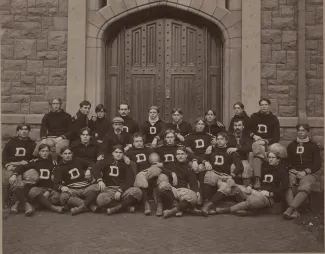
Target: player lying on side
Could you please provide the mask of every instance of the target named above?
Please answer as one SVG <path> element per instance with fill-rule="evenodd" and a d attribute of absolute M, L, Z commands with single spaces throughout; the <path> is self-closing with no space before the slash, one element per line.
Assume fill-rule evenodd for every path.
<path fill-rule="evenodd" d="M 63 212 L 62 206 L 59 206 L 60 202 L 60 194 L 54 189 L 53 176 L 53 171 L 57 163 L 51 159 L 53 158 L 50 155 L 50 146 L 46 144 L 41 144 L 38 148 L 39 157 L 36 159 L 31 161 L 27 164 L 18 166 L 14 170 L 12 175 L 9 180 L 11 186 L 15 186 L 14 188 L 14 192 L 18 200 L 18 202 L 11 208 L 11 212 L 18 213 L 18 206 L 24 207 L 26 216 L 30 215 L 34 212 L 34 208 L 27 202 L 27 198 L 33 203 L 39 204 L 54 212 L 59 213 Z M 30 169 L 35 169 L 33 178 L 37 180 L 36 184 L 25 183 L 21 180 L 21 176 Z M 31 170 L 29 174 L 31 174 Z"/>

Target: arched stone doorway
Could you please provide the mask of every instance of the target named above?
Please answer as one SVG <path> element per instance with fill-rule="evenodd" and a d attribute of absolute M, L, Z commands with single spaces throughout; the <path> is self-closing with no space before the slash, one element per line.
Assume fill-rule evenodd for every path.
<path fill-rule="evenodd" d="M 222 52 L 222 34 L 220 30 L 193 13 L 163 7 L 158 7 L 134 13 L 127 18 L 110 26 L 110 31 L 106 34 L 105 51 L 105 73 L 104 102 L 109 112 L 110 117 L 115 116 L 117 107 L 121 101 L 131 105 L 133 117 L 141 122 L 146 121 L 148 108 L 152 105 L 157 105 L 161 108 L 160 116 L 167 121 L 171 120 L 171 111 L 175 106 L 183 109 L 186 120 L 193 122 L 197 116 L 203 116 L 205 111 L 211 108 L 217 112 L 217 119 L 222 119 Z"/>

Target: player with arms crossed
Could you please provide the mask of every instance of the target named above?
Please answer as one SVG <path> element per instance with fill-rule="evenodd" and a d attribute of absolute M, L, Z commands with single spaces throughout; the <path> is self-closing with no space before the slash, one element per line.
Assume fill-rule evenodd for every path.
<path fill-rule="evenodd" d="M 174 108 L 172 111 L 172 122 L 167 123 L 167 128 L 170 129 L 174 130 L 176 134 L 177 141 L 182 142 L 186 141 L 185 140 L 185 136 L 190 133 L 192 132 L 192 128 L 191 124 L 183 120 L 183 110 L 180 108 Z"/>

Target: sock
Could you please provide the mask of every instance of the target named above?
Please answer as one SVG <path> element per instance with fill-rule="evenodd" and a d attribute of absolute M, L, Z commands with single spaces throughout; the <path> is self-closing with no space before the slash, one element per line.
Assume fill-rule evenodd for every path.
<path fill-rule="evenodd" d="M 255 158 L 254 156 L 253 160 L 253 164 L 254 176 L 257 177 L 261 177 L 261 173 L 262 161 L 260 158 Z"/>
<path fill-rule="evenodd" d="M 235 212 L 239 210 L 247 210 L 249 207 L 248 203 L 245 201 L 238 203 L 230 207 L 230 212 Z"/>
<path fill-rule="evenodd" d="M 84 201 L 86 207 L 89 207 L 89 205 L 94 204 L 96 201 L 97 195 L 98 197 L 98 192 L 96 191 L 90 191 L 86 197 Z"/>
<path fill-rule="evenodd" d="M 26 203 L 27 202 L 24 191 L 24 188 L 20 188 L 22 187 L 18 188 L 15 190 L 15 194 L 17 198 L 20 203 L 20 205 L 24 206 Z"/>
<path fill-rule="evenodd" d="M 288 206 L 292 206 L 291 205 L 294 199 L 293 194 L 292 188 L 289 188 L 285 196 L 286 197 L 286 201 Z"/>
<path fill-rule="evenodd" d="M 148 193 L 147 189 L 143 188 L 141 188 L 142 194 L 142 200 L 144 204 L 147 202 L 148 202 Z"/>
<path fill-rule="evenodd" d="M 209 199 L 211 199 L 213 195 L 214 195 L 216 191 L 216 187 L 211 186 L 207 184 L 204 184 L 203 187 L 203 198 L 204 200 Z"/>
<path fill-rule="evenodd" d="M 214 204 L 218 204 L 225 196 L 226 195 L 220 192 L 218 190 L 215 195 L 212 197 L 211 202 Z"/>
<path fill-rule="evenodd" d="M 295 197 L 294 197 L 293 201 L 290 206 L 295 209 L 296 209 L 305 201 L 308 196 L 309 195 L 305 192 L 301 191 L 300 192 L 299 191 Z"/>

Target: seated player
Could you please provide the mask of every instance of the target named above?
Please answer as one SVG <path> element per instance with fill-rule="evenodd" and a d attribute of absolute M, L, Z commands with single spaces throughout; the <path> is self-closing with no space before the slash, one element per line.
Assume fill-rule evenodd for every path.
<path fill-rule="evenodd" d="M 192 128 L 191 124 L 183 120 L 183 112 L 181 108 L 174 108 L 172 111 L 172 122 L 167 123 L 167 125 L 166 127 L 175 131 L 177 139 L 177 141 L 184 142 L 185 140 L 185 136 L 193 131 Z"/>
<path fill-rule="evenodd" d="M 129 116 L 131 110 L 129 105 L 125 103 L 121 103 L 118 108 L 118 113 L 120 117 L 124 120 L 123 125 L 123 130 L 131 135 L 135 134 L 135 133 L 139 132 L 139 124 L 133 119 Z"/>
<path fill-rule="evenodd" d="M 17 197 L 19 205 L 25 207 L 26 215 L 31 215 L 33 210 L 30 206 L 26 199 L 26 195 L 30 201 L 40 204 L 44 206 L 48 209 L 54 212 L 58 213 L 62 213 L 62 207 L 58 206 L 60 203 L 60 195 L 54 188 L 54 184 L 52 178 L 53 171 L 56 164 L 52 159 L 50 155 L 50 146 L 46 144 L 41 144 L 38 148 L 39 157 L 25 165 L 21 165 L 15 168 L 12 175 L 8 181 L 13 185 L 17 181 L 19 181 L 18 177 L 20 177 L 25 172 L 31 169 L 35 169 L 39 175 L 39 179 L 35 185 L 29 184 L 25 184 L 25 185 L 15 189 L 15 193 Z M 11 211 L 17 213 L 18 211 L 18 206 L 11 208 Z"/>
<path fill-rule="evenodd" d="M 106 109 L 103 104 L 100 104 L 96 106 L 95 110 L 96 116 L 91 117 L 91 119 L 89 122 L 90 129 L 91 129 L 94 135 L 94 136 L 98 143 L 102 143 L 105 136 L 111 127 L 110 121 L 106 118 Z"/>
<path fill-rule="evenodd" d="M 61 108 L 62 102 L 61 98 L 53 98 L 49 103 L 51 108 L 50 112 L 44 115 L 41 123 L 40 134 L 41 144 L 48 144 L 54 151 L 52 152 L 52 156 L 55 160 L 57 155 L 60 153 L 61 148 L 69 145 L 72 133 L 71 134 L 72 126 L 72 122 L 71 115 L 66 112 Z"/>
<path fill-rule="evenodd" d="M 74 157 L 83 159 L 88 160 L 92 162 L 96 162 L 97 160 L 97 156 L 99 149 L 99 145 L 95 139 L 95 138 L 91 137 L 91 131 L 89 128 L 85 127 L 80 130 L 80 139 L 79 139 L 72 143 L 71 148 L 74 155 Z"/>
<path fill-rule="evenodd" d="M 93 163 L 88 160 L 84 160 L 79 158 L 74 158 L 71 147 L 65 147 L 61 149 L 61 154 L 62 160 L 59 165 L 55 168 L 54 173 L 54 183 L 55 189 L 61 193 L 60 198 L 60 202 L 62 206 L 70 208 L 71 215 L 76 215 L 90 210 L 93 212 L 97 212 L 97 207 L 95 204 L 98 193 L 99 195 L 99 190 L 97 184 L 91 184 L 89 179 L 91 178 L 91 174 L 89 169 Z"/>
<path fill-rule="evenodd" d="M 260 186 L 261 166 L 263 161 L 266 157 L 267 147 L 275 143 L 278 143 L 280 139 L 280 127 L 278 118 L 271 112 L 271 103 L 269 99 L 262 98 L 259 102 L 260 107 L 260 111 L 252 114 L 249 121 L 249 125 L 247 130 L 250 132 L 250 136 L 254 141 L 252 147 L 254 159 L 253 160 L 254 179 L 255 181 L 254 188 L 258 189 Z"/>
<path fill-rule="evenodd" d="M 111 156 L 112 150 L 113 152 L 113 147 L 117 145 L 121 145 L 122 147 L 126 148 L 126 150 L 130 147 L 131 147 L 132 142 L 132 138 L 129 133 L 123 131 L 122 129 L 124 120 L 120 117 L 114 117 L 112 121 L 112 124 L 113 130 L 111 130 L 106 134 L 102 143 L 100 147 L 99 152 L 98 160 L 102 159 L 106 156 Z"/>
<path fill-rule="evenodd" d="M 213 137 L 212 135 L 205 132 L 204 133 L 205 124 L 204 119 L 201 118 L 197 118 L 195 122 L 195 131 L 189 134 L 185 137 L 184 145 L 188 151 L 198 158 L 199 161 L 203 161 L 203 159 L 205 155 L 206 150 L 211 144 Z M 197 166 L 195 162 L 195 165 L 192 165 L 193 170 L 197 173 L 207 170 L 211 170 L 211 166 L 210 168 L 204 168 L 206 167 L 202 164 L 201 164 Z"/>
<path fill-rule="evenodd" d="M 160 119 L 159 114 L 159 108 L 156 106 L 151 106 L 149 109 L 148 116 L 149 114 L 148 120 L 143 123 L 140 127 L 140 131 L 145 137 L 146 143 L 147 141 L 147 146 L 156 147 L 158 142 L 163 138 L 164 132 L 166 128 L 166 124 L 164 121 Z"/>
<path fill-rule="evenodd" d="M 128 209 L 129 212 L 134 212 L 134 206 L 137 202 L 141 200 L 141 191 L 138 187 L 133 187 L 134 177 L 130 166 L 125 163 L 123 159 L 124 151 L 122 145 L 117 145 L 113 147 L 112 157 L 105 157 L 105 159 L 97 162 L 91 171 L 98 184 L 101 193 L 98 196 L 96 201 L 99 208 L 107 208 L 107 214 L 110 215 L 119 211 Z M 117 202 L 115 206 L 108 208 L 107 207 L 111 204 L 113 200 Z"/>
<path fill-rule="evenodd" d="M 316 182 L 316 177 L 314 173 L 321 169 L 321 153 L 320 149 L 316 143 L 312 141 L 309 136 L 310 126 L 307 124 L 298 124 L 296 128 L 297 130 L 297 139 L 289 144 L 287 148 L 289 169 L 290 186 L 286 194 L 286 200 L 289 207 L 284 213 L 283 215 L 285 219 L 292 219 L 300 216 L 297 210 L 301 204 L 305 201 L 309 194 L 310 194 L 312 185 Z"/>
<path fill-rule="evenodd" d="M 203 185 L 203 192 L 204 204 L 202 208 L 202 216 L 208 216 L 210 210 L 212 206 L 216 205 L 225 198 L 233 194 L 232 189 L 235 185 L 235 179 L 242 174 L 243 170 L 243 165 L 241 161 L 238 153 L 234 152 L 230 154 L 227 151 L 228 147 L 227 146 L 228 138 L 227 134 L 223 133 L 218 133 L 216 141 L 216 147 L 213 148 L 211 153 L 206 156 L 207 161 L 204 161 L 206 167 L 211 169 L 211 163 L 213 171 L 202 172 L 200 178 Z M 234 164 L 235 168 L 233 172 L 231 172 L 231 165 Z"/>
<path fill-rule="evenodd" d="M 218 133 L 222 132 L 226 132 L 225 126 L 223 124 L 216 120 L 216 112 L 210 109 L 211 110 L 206 111 L 205 116 L 205 123 L 204 132 L 212 135 L 216 137 Z"/>
<path fill-rule="evenodd" d="M 240 118 L 237 118 L 233 120 L 234 125 L 232 129 L 235 131 L 229 135 L 228 147 L 229 147 L 227 151 L 229 153 L 237 152 L 239 155 L 241 160 L 244 167 L 244 170 L 240 178 L 242 180 L 242 184 L 246 186 L 250 184 L 251 179 L 253 176 L 253 169 L 248 161 L 252 159 L 252 141 L 250 137 L 246 135 L 246 133 L 244 130 L 245 126 L 244 125 L 244 120 Z M 233 164 L 230 168 L 234 171 L 235 167 Z"/>
<path fill-rule="evenodd" d="M 285 164 L 281 161 L 281 157 L 280 153 L 274 152 L 268 152 L 267 154 L 268 162 L 264 162 L 262 166 L 261 177 L 262 181 L 260 190 L 258 191 L 251 188 L 251 185 L 247 187 L 241 186 L 237 186 L 237 192 L 235 196 L 242 201 L 230 207 L 226 208 L 216 208 L 216 213 L 219 214 L 228 213 L 232 213 L 241 216 L 251 215 L 254 214 L 263 208 L 272 207 L 275 202 L 279 202 L 283 200 L 285 192 L 286 192 L 289 186 L 289 176 Z"/>
<path fill-rule="evenodd" d="M 75 116 L 72 117 L 72 129 L 70 133 L 70 141 L 72 142 L 78 139 L 80 131 L 82 128 L 86 127 L 90 128 L 91 126 L 91 124 L 88 118 L 89 112 L 90 112 L 91 104 L 89 101 L 85 100 L 79 104 L 79 109 Z"/>
<path fill-rule="evenodd" d="M 243 124 L 244 126 L 248 126 L 249 119 L 250 119 L 245 110 L 244 105 L 242 102 L 237 102 L 233 105 L 234 113 L 235 113 L 230 122 L 228 130 L 231 133 L 235 132 L 234 131 L 234 121 L 238 119 L 242 119 L 243 120 Z M 249 136 L 249 131 L 246 127 L 246 129 L 244 129 L 245 134 Z"/>
<path fill-rule="evenodd" d="M 144 136 L 140 133 L 135 133 L 133 136 L 133 144 L 131 148 L 125 153 L 126 155 L 131 161 L 136 163 L 136 179 L 133 186 L 140 188 L 142 192 L 142 199 L 144 207 L 144 215 L 151 215 L 151 209 L 150 205 L 148 201 L 148 191 L 149 187 L 153 188 L 157 187 L 154 181 L 160 175 L 161 169 L 157 166 L 153 165 L 151 166 L 150 162 L 152 162 L 152 157 L 149 156 L 154 152 L 151 148 L 144 146 Z M 159 203 L 157 206 L 161 206 Z M 156 162 L 158 163 L 158 159 Z"/>
<path fill-rule="evenodd" d="M 189 208 L 194 208 L 200 198 L 200 194 L 197 180 L 196 179 L 196 174 L 190 169 L 189 163 L 187 159 L 188 152 L 184 147 L 179 147 L 176 151 L 176 163 L 175 161 L 171 167 L 163 169 L 163 173 L 169 177 L 169 181 L 163 181 L 159 184 L 158 189 L 162 196 L 162 200 L 167 201 L 172 208 L 168 210 L 164 210 L 163 215 L 165 219 L 174 215 L 178 216 L 182 216 L 182 212 Z M 164 204 L 165 207 L 168 204 Z"/>
<path fill-rule="evenodd" d="M 12 138 L 7 141 L 3 149 L 2 154 L 2 180 L 3 200 L 3 204 L 5 208 L 10 207 L 9 200 L 10 192 L 9 179 L 14 169 L 18 166 L 27 164 L 30 160 L 34 158 L 33 154 L 35 150 L 36 144 L 29 136 L 30 130 L 30 126 L 27 124 L 21 124 L 16 127 L 17 136 Z M 24 179 L 32 183 L 36 183 L 35 179 L 29 178 Z M 28 175 L 27 171 L 25 175 L 29 176 Z"/>

